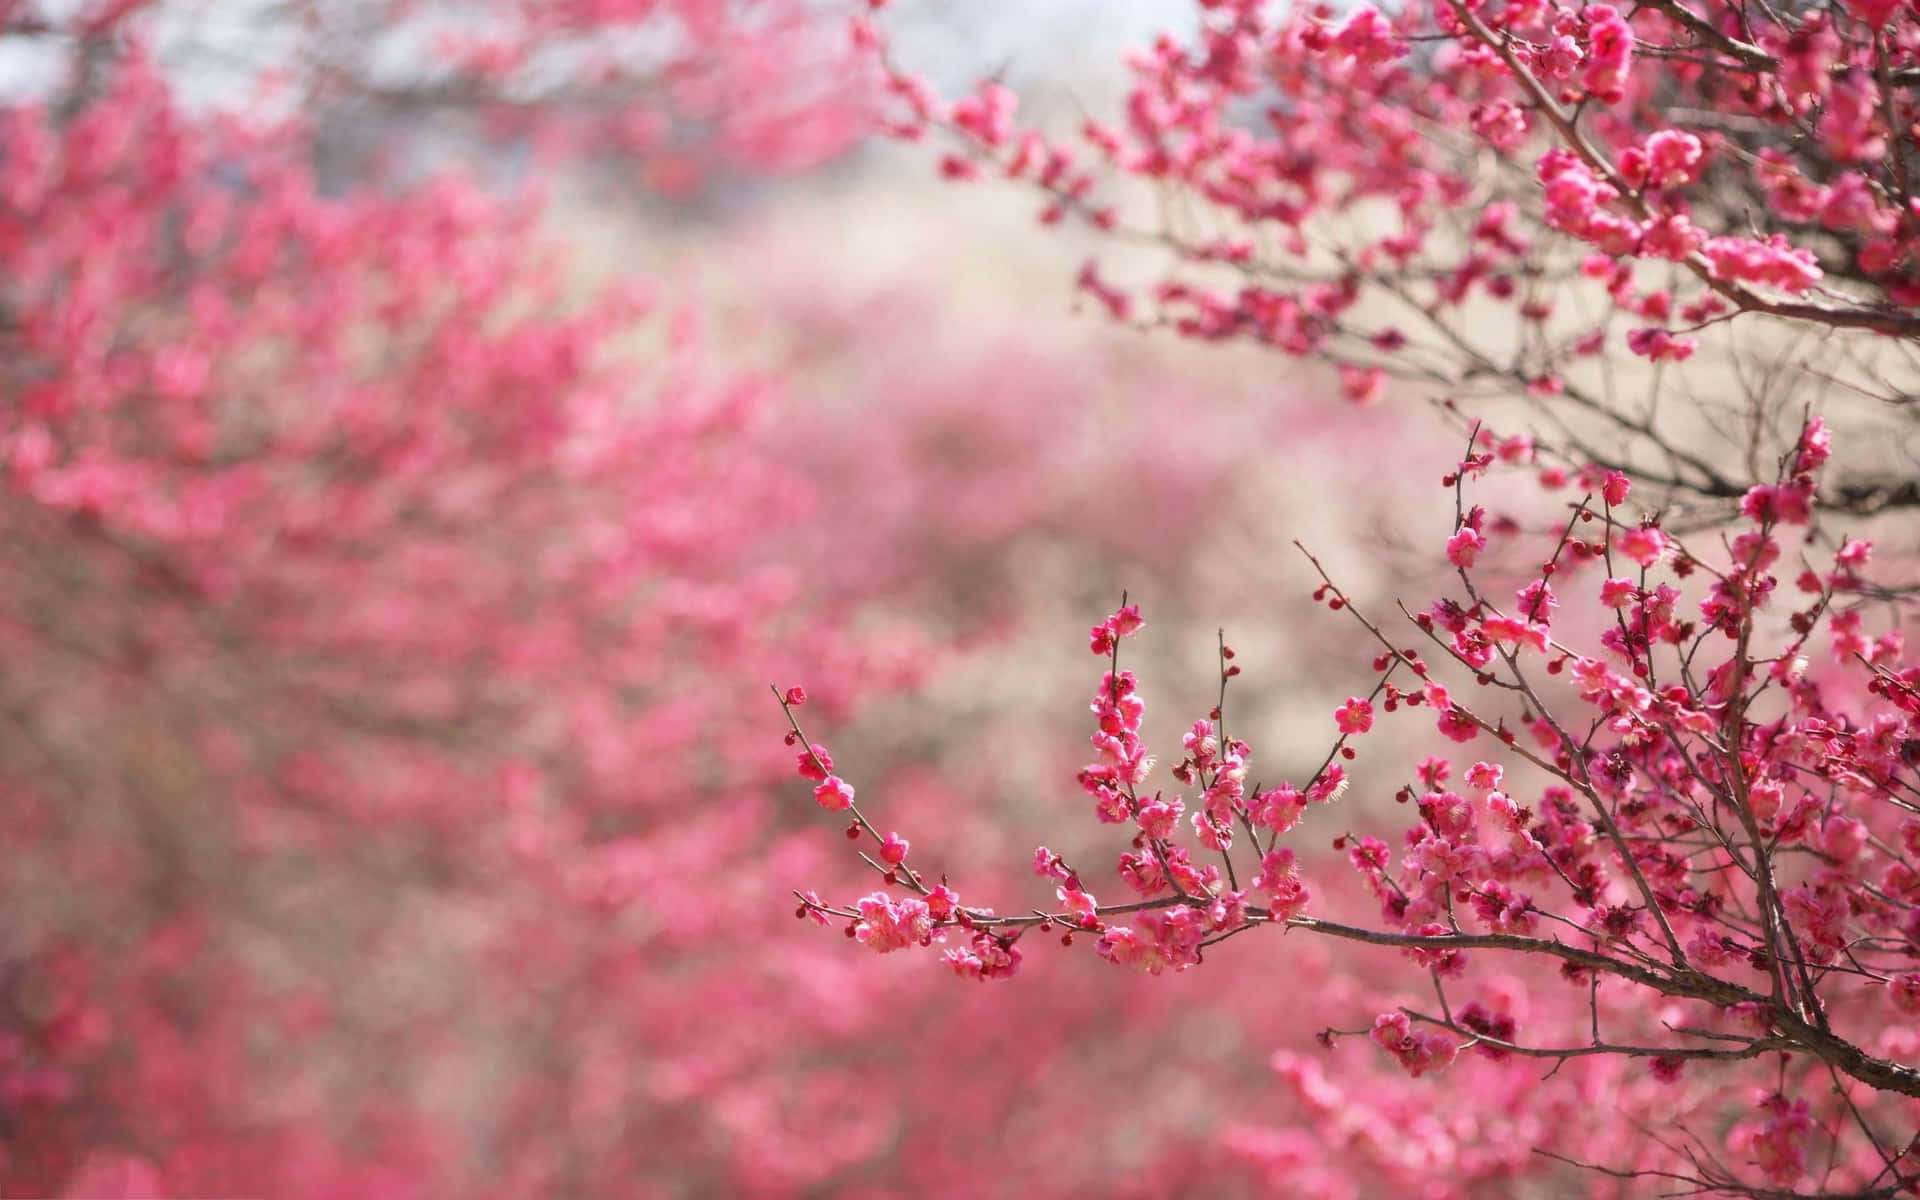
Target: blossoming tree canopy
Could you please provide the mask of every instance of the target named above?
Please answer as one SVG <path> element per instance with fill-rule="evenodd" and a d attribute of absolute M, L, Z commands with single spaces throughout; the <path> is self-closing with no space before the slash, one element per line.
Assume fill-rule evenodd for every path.
<path fill-rule="evenodd" d="M 1398 949 L 1412 968 L 1374 1017 L 1322 1037 L 1366 1036 L 1409 1083 L 1344 1087 L 1289 1050 L 1275 1060 L 1314 1129 L 1402 1184 L 1430 1179 L 1437 1162 L 1352 1135 L 1357 1123 L 1404 1121 L 1440 1099 L 1422 1080 L 1473 1064 L 1461 1086 L 1544 1102 L 1553 1085 L 1609 1091 L 1633 1136 L 1587 1122 L 1540 1128 L 1533 1162 L 1476 1159 L 1472 1134 L 1440 1134 L 1443 1179 L 1459 1185 L 1585 1164 L 1596 1187 L 1621 1178 L 1744 1194 L 1897 1194 L 1919 1186 L 1920 1042 L 1911 1019 L 1920 982 L 1920 805 L 1914 770 L 1920 675 L 1904 651 L 1910 589 L 1875 578 L 1875 540 L 1910 554 L 1910 529 L 1858 537 L 1842 525 L 1920 504 L 1913 460 L 1879 453 L 1865 421 L 1910 438 L 1920 293 L 1920 206 L 1913 191 L 1920 18 L 1908 5 L 1438 3 L 1340 9 L 1226 1 L 1199 4 L 1193 37 L 1166 36 L 1135 58 L 1123 115 L 1062 136 L 1016 126 L 1017 96 L 996 82 L 945 103 L 889 51 L 883 17 L 854 24 L 893 98 L 896 135 L 943 140 L 940 173 L 959 182 L 1000 176 L 1043 193 L 1043 224 L 1079 219 L 1114 242 L 1158 249 L 1158 279 L 1128 284 L 1091 262 L 1077 283 L 1116 320 L 1205 340 L 1249 340 L 1330 366 L 1329 393 L 1368 406 L 1397 388 L 1432 395 L 1466 446 L 1445 480 L 1453 516 L 1431 547 L 1454 581 L 1389 621 L 1362 611 L 1310 554 L 1319 599 L 1351 620 L 1372 674 L 1329 714 L 1324 757 L 1310 770 L 1258 766 L 1252 730 L 1231 724 L 1227 681 L 1241 672 L 1222 639 L 1219 698 L 1159 766 L 1144 737 L 1144 688 L 1118 658 L 1142 611 L 1126 603 L 1090 634 L 1107 667 L 1092 696 L 1094 756 L 1078 783 L 1119 844 L 1098 862 L 1034 852 L 1048 895 L 986 907 L 955 873 L 918 865 L 934 831 L 896 830 L 847 765 L 806 739 L 792 695 L 783 698 L 800 767 L 884 886 L 857 901 L 802 895 L 798 912 L 880 952 L 936 945 L 952 970 L 973 980 L 1013 976 L 1042 936 L 1152 974 L 1186 970 L 1228 938 L 1284 959 L 1303 933 Z M 1494 515 L 1474 495 L 1487 476 L 1515 468 L 1573 498 L 1542 519 Z M 1277 1179 L 1299 1186 L 1320 1168 L 1281 1135 L 1248 1129 L 1233 1145 Z M 1425 737 L 1456 748 L 1370 768 L 1361 747 L 1424 713 Z M 1742 436 L 1719 441 L 1697 410 L 1709 401 L 1735 413 Z M 1352 799 L 1355 783 L 1407 807 L 1400 822 Z M 1780 374 L 1797 390 L 1792 408 L 1767 391 Z M 1157 193 L 1143 220 L 1126 181 Z"/>
<path fill-rule="evenodd" d="M 257 65 L 295 75 L 296 103 L 187 95 L 234 30 L 185 4 L 0 2 L 0 46 L 47 70 L 9 79 L 0 106 L 0 622 L 0 815 L 12 849 L 0 874 L 0 1190 L 10 1195 L 523 1194 L 609 1188 L 639 1175 L 644 1147 L 603 1148 L 616 1124 L 685 1107 L 582 1073 L 611 1052 L 684 1075 L 666 1000 L 643 985 L 678 948 L 633 911 L 665 861 L 774 837 L 759 806 L 691 833 L 667 816 L 707 785 L 752 791 L 770 777 L 746 705 L 699 681 L 749 675 L 747 663 L 813 664 L 836 711 L 912 677 L 906 638 L 844 631 L 862 596 L 797 586 L 769 531 L 807 512 L 807 488 L 760 434 L 775 406 L 768 381 L 708 364 L 696 320 L 624 281 L 583 297 L 537 229 L 538 208 L 450 172 L 409 183 L 329 166 L 318 142 L 326 104 L 405 105 L 416 99 L 337 75 L 367 44 L 336 33 L 420 17 L 430 6 L 305 5 L 216 15 L 280 31 Z M 761 36 L 818 30 L 733 23 L 734 5 L 495 5 L 468 31 L 518 30 L 524 52 L 617 27 L 666 36 L 626 75 L 595 68 L 531 98 L 510 70 L 414 65 L 398 81 L 475 114 L 503 106 L 542 132 L 656 114 L 654 150 L 711 165 L 674 121 L 713 119 L 720 47 L 751 59 L 765 105 L 811 104 L 781 87 Z M 727 104 L 727 150 L 780 169 L 779 119 Z M 429 1083 L 485 1069 L 488 1107 L 449 1115 Z M 777 991 L 783 962 L 743 983 L 740 970 L 684 971 L 683 986 Z M 726 1191 L 729 1170 L 689 1153 L 676 1170 Z M 768 1060 L 746 1045 L 705 1065 L 721 1077 Z M 790 1178 L 778 1147 L 739 1161 Z M 464 1145 L 490 1145 L 485 1179 Z M 567 1101 L 593 1088 L 599 1118 Z"/>
<path fill-rule="evenodd" d="M 1070 135 L 1017 125 L 1017 96 L 994 81 L 949 105 L 888 53 L 884 21 L 859 21 L 855 39 L 876 55 L 897 134 L 943 140 L 942 172 L 956 179 L 1009 177 L 1043 193 L 1043 221 L 1083 220 L 1112 238 L 1162 249 L 1157 274 L 1123 262 L 1126 284 L 1092 261 L 1079 276 L 1083 291 L 1119 319 L 1207 340 L 1243 339 L 1336 364 L 1346 400 L 1369 404 L 1396 380 L 1474 404 L 1508 396 L 1526 405 L 1558 470 L 1598 461 L 1631 468 L 1668 503 L 1731 505 L 1751 481 L 1700 446 L 1688 411 L 1725 400 L 1698 372 L 1657 371 L 1626 395 L 1610 375 L 1629 361 L 1670 368 L 1700 354 L 1725 369 L 1735 357 L 1839 403 L 1855 395 L 1897 401 L 1911 390 L 1920 282 L 1920 206 L 1912 187 L 1920 22 L 1904 3 L 1814 4 L 1781 8 L 1677 1 L 1628 6 L 1440 1 L 1376 8 L 1232 1 L 1196 5 L 1190 34 L 1164 36 L 1128 61 L 1134 84 L 1112 120 L 1093 113 Z M 1865 450 L 1826 481 L 1826 503 L 1859 514 L 1916 503 L 1914 462 L 1874 462 Z M 1798 428 L 1790 413 L 1771 419 L 1776 449 Z"/>

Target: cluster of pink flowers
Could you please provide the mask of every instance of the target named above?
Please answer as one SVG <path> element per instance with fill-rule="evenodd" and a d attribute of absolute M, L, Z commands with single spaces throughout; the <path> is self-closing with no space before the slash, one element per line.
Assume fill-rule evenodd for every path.
<path fill-rule="evenodd" d="M 1446 1036 L 1430 1030 L 1415 1030 L 1404 1012 L 1377 1016 L 1370 1032 L 1372 1040 L 1395 1059 L 1413 1077 L 1444 1068 L 1452 1063 L 1458 1052 L 1457 1044 Z"/>
<path fill-rule="evenodd" d="M 1338 366 L 1348 398 L 1371 403 L 1396 357 L 1413 348 L 1474 371 L 1492 364 L 1530 396 L 1565 395 L 1566 377 L 1612 344 L 1662 363 L 1682 363 L 1702 346 L 1689 326 L 1760 313 L 1910 336 L 1920 327 L 1904 309 L 1920 291 L 1920 203 L 1907 178 L 1908 77 L 1920 64 L 1905 7 L 1885 26 L 1821 7 L 1754 15 L 1722 0 L 1652 9 L 1533 0 L 1490 7 L 1453 1 L 1412 8 L 1331 11 L 1231 0 L 1200 5 L 1199 31 L 1189 42 L 1168 35 L 1128 62 L 1136 77 L 1120 121 L 1085 120 L 1078 145 L 1014 125 L 1015 97 L 995 82 L 949 106 L 894 62 L 879 59 L 880 77 L 908 111 L 892 124 L 908 137 L 953 134 L 945 169 L 956 178 L 1008 177 L 1039 189 L 1047 224 L 1068 218 L 1161 241 L 1172 262 L 1163 279 L 1131 289 L 1114 285 L 1090 262 L 1079 284 L 1118 320 L 1159 323 L 1204 340 L 1244 338 Z M 1586 274 L 1605 286 L 1610 310 L 1655 323 L 1623 329 L 1604 319 L 1567 329 L 1568 305 L 1539 285 L 1560 270 L 1554 250 L 1569 238 L 1593 253 Z M 1202 219 L 1174 231 L 1107 198 L 1090 159 L 1191 196 Z M 1504 307 L 1538 334 L 1513 353 L 1465 313 L 1472 298 Z M 1493 155 L 1532 167 L 1532 178 L 1483 171 L 1482 154 L 1434 131 L 1470 128 Z M 863 21 L 861 42 L 878 55 L 887 44 L 879 26 Z M 1676 263 L 1674 276 L 1631 269 L 1636 258 Z M 1218 263 L 1240 267 L 1240 286 L 1221 287 Z M 1344 221 L 1374 203 L 1395 219 Z M 1402 365 L 1416 379 L 1432 364 L 1429 357 Z M 1481 214 L 1477 230 L 1459 225 L 1461 209 Z M 1258 107 L 1259 120 L 1240 121 L 1238 105 Z M 1409 56 L 1410 46 L 1437 43 L 1435 54 Z M 1419 317 L 1377 315 L 1407 304 Z M 1361 305 L 1370 292 L 1396 304 Z"/>
<path fill-rule="evenodd" d="M 880 892 L 859 900 L 856 907 L 860 917 L 851 929 L 856 940 L 880 953 L 916 946 L 929 946 L 933 939 L 932 915 L 927 903 L 915 897 L 895 899 Z"/>
<path fill-rule="evenodd" d="M 1093 702 L 1096 760 L 1079 773 L 1100 822 L 1131 831 L 1116 872 L 1139 899 L 1103 905 L 1062 857 L 1042 847 L 1033 867 L 1056 884 L 1054 909 L 997 926 L 1015 935 L 1037 928 L 1092 932 L 1098 957 L 1154 975 L 1200 965 L 1210 947 L 1264 923 L 1397 947 L 1434 987 L 1434 1007 L 1405 1004 L 1363 1031 L 1410 1079 L 1446 1071 L 1462 1054 L 1524 1072 L 1527 1058 L 1615 1057 L 1640 1062 L 1650 1083 L 1715 1096 L 1713 1081 L 1766 1051 L 1779 1052 L 1796 1080 L 1840 1061 L 1852 1081 L 1828 1101 L 1780 1098 L 1763 1118 L 1723 1125 L 1723 1146 L 1770 1186 L 1805 1180 L 1807 1136 L 1833 1103 L 1891 1113 L 1920 1086 L 1894 1058 L 1914 1039 L 1872 1033 L 1874 1016 L 1916 1005 L 1906 949 L 1920 932 L 1920 875 L 1909 857 L 1920 823 L 1872 800 L 1913 785 L 1899 749 L 1920 715 L 1920 668 L 1899 667 L 1899 644 L 1863 638 L 1858 607 L 1841 607 L 1873 553 L 1863 538 L 1840 543 L 1831 572 L 1802 579 L 1806 606 L 1781 622 L 1767 616 L 1782 529 L 1803 517 L 1832 444 L 1824 421 L 1809 419 L 1773 483 L 1757 486 L 1714 565 L 1627 508 L 1635 492 L 1625 473 L 1597 468 L 1579 473 L 1592 488 L 1507 609 L 1480 589 L 1487 562 L 1460 561 L 1461 533 L 1494 527 L 1478 510 L 1460 512 L 1446 551 L 1465 590 L 1413 618 L 1449 661 L 1483 686 L 1501 679 L 1528 703 L 1518 712 L 1460 700 L 1427 661 L 1395 644 L 1327 579 L 1316 594 L 1331 610 L 1351 612 L 1378 645 L 1376 689 L 1335 706 L 1332 751 L 1305 788 L 1249 786 L 1250 748 L 1226 731 L 1225 683 L 1239 672 L 1230 647 L 1220 645 L 1221 706 L 1188 729 L 1170 774 L 1190 795 L 1153 790 L 1139 682 L 1117 664 L 1122 641 L 1144 624 L 1131 605 L 1092 629 L 1090 644 L 1109 664 Z M 1345 833 L 1334 840 L 1378 907 L 1377 920 L 1355 927 L 1309 913 L 1307 880 L 1328 866 L 1275 841 L 1349 786 L 1350 741 L 1376 730 L 1376 702 L 1386 715 L 1426 707 L 1442 736 L 1460 744 L 1491 735 L 1494 751 L 1463 766 L 1428 756 L 1398 797 L 1415 814 L 1397 843 Z M 1526 1016 L 1518 994 L 1475 967 L 1484 955 L 1545 965 L 1573 1011 Z M 1846 674 L 1822 687 L 1810 679 L 1802 650 L 1818 626 L 1830 628 Z M 1574 652 L 1561 598 L 1600 617 L 1593 653 Z M 1456 491 L 1498 459 L 1475 452 L 1445 482 Z M 1857 716 L 1832 709 L 1828 689 L 1851 680 Z M 1871 1144 L 1849 1148 L 1849 1178 L 1870 1176 Z M 1636 1032 L 1618 1043 L 1597 1030 L 1605 984 L 1611 1025 Z M 1778 691 L 1779 716 L 1753 718 L 1755 696 Z M 948 955 L 965 975 L 990 974 L 978 957 Z M 1524 799 L 1520 777 L 1545 774 L 1546 784 Z M 1494 553 L 1496 538 L 1480 536 L 1475 555 Z M 1455 1008 L 1447 990 L 1479 991 Z M 1716 747 L 1740 747 L 1732 763 Z"/>

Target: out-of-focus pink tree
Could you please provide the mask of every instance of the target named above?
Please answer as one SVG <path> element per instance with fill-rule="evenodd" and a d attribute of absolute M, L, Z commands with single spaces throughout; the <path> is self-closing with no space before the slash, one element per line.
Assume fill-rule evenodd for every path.
<path fill-rule="evenodd" d="M 1120 322 L 1206 341 L 1248 340 L 1325 366 L 1329 394 L 1364 408 L 1403 390 L 1438 400 L 1435 437 L 1458 436 L 1431 542 L 1449 575 L 1391 621 L 1361 608 L 1311 554 L 1302 561 L 1316 597 L 1348 624 L 1371 677 L 1331 713 L 1324 756 L 1305 768 L 1257 762 L 1226 685 L 1242 668 L 1221 642 L 1218 700 L 1166 755 L 1149 753 L 1140 681 L 1117 661 L 1144 619 L 1126 603 L 1091 632 L 1107 670 L 1093 694 L 1095 756 L 1078 781 L 1119 845 L 1092 858 L 1034 851 L 1045 894 L 1008 902 L 918 865 L 938 826 L 909 838 L 795 722 L 787 739 L 819 805 L 839 814 L 886 888 L 854 901 L 803 897 L 803 911 L 877 951 L 940 943 L 947 966 L 975 980 L 1017 975 L 1037 941 L 1058 939 L 1155 975 L 1242 954 L 1286 964 L 1304 934 L 1400 951 L 1402 979 L 1322 1017 L 1328 1051 L 1348 1037 L 1373 1042 L 1400 1074 L 1360 1066 L 1358 1083 L 1297 1046 L 1274 1058 L 1293 1103 L 1291 1129 L 1251 1119 L 1224 1135 L 1239 1157 L 1279 1185 L 1336 1194 L 1675 1188 L 1754 1196 L 1907 1194 L 1919 1188 L 1920 1048 L 1911 1030 L 1920 955 L 1915 739 L 1920 673 L 1904 652 L 1911 534 L 1881 517 L 1915 505 L 1910 425 L 1920 204 L 1914 188 L 1920 16 L 1907 4 L 1577 6 L 1461 0 L 1350 10 L 1202 2 L 1193 37 L 1166 36 L 1136 58 L 1123 116 L 1059 136 L 1015 125 L 1016 95 L 994 82 L 948 104 L 889 54 L 883 27 L 857 19 L 901 137 L 942 139 L 941 174 L 964 183 L 1000 175 L 1043 193 L 1041 217 L 1159 253 L 1158 277 L 1141 283 L 1135 262 L 1083 267 L 1078 286 Z M 1487 475 L 1525 471 L 1562 502 L 1481 501 Z M 1424 737 L 1358 753 L 1407 714 L 1426 717 Z M 1302 848 L 1301 824 L 1330 833 L 1335 860 Z"/>
<path fill-rule="evenodd" d="M 268 120 L 187 107 L 154 52 L 164 6 L 85 6 L 58 19 L 13 3 L 0 16 L 8 40 L 49 48 L 62 77 L 0 113 L 0 381 L 6 408 L 0 623 L 6 645 L 7 943 L 0 950 L 5 1189 L 10 1193 L 543 1192 L 635 1176 L 651 1145 L 617 1131 L 683 1109 L 669 1086 L 594 1065 L 645 1062 L 667 1075 L 671 1027 L 633 972 L 727 916 L 635 905 L 665 865 L 752 843 L 765 812 L 743 802 L 692 825 L 671 816 L 713 796 L 749 794 L 764 771 L 721 681 L 774 662 L 839 662 L 850 697 L 913 673 L 890 639 L 839 634 L 860 596 L 805 591 L 770 551 L 778 522 L 805 516 L 799 479 L 754 440 L 772 398 L 764 382 L 709 371 L 684 314 L 634 332 L 649 302 L 630 287 L 575 302 L 557 256 L 537 248 L 533 205 L 493 198 L 451 174 L 398 191 L 318 188 L 305 108 Z M 530 51 L 552 38 L 679 31 L 650 80 L 674 91 L 747 34 L 726 5 L 489 12 Z M 281 49 L 316 101 L 370 103 L 359 81 L 337 84 L 318 40 Z M 494 63 L 476 106 L 522 94 L 510 70 Z M 297 31 L 349 6 L 274 16 Z M 468 65 L 420 70 L 450 87 Z M 642 95 L 621 119 L 668 111 Z"/>

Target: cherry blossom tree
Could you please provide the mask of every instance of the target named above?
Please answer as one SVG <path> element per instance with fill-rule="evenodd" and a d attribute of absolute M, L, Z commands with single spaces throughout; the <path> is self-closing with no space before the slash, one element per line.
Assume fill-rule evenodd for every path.
<path fill-rule="evenodd" d="M 1192 37 L 1166 36 L 1135 58 L 1123 116 L 1062 135 L 1015 126 L 1016 95 L 994 82 L 948 104 L 893 59 L 882 23 L 857 19 L 899 137 L 942 140 L 939 172 L 961 183 L 998 175 L 1040 192 L 1043 224 L 1086 223 L 1121 261 L 1084 267 L 1078 286 L 1117 321 L 1206 341 L 1246 340 L 1325 365 L 1328 393 L 1360 406 L 1423 392 L 1460 441 L 1428 543 L 1450 574 L 1391 618 L 1360 605 L 1309 551 L 1302 573 L 1363 649 L 1351 697 L 1333 709 L 1316 762 L 1260 766 L 1227 691 L 1241 667 L 1221 638 L 1218 700 L 1161 756 L 1148 745 L 1144 685 L 1119 659 L 1145 619 L 1127 602 L 1094 628 L 1093 755 L 1078 784 L 1116 844 L 1093 859 L 1034 851 L 1042 893 L 983 896 L 959 872 L 922 866 L 938 829 L 903 829 L 858 774 L 802 730 L 804 693 L 777 688 L 798 768 L 884 886 L 857 900 L 801 896 L 798 912 L 880 953 L 929 946 L 962 978 L 1007 979 L 1050 940 L 1156 976 L 1243 954 L 1285 967 L 1303 940 L 1330 939 L 1397 952 L 1405 965 L 1368 1010 L 1329 1013 L 1321 1042 L 1369 1041 L 1400 1076 L 1362 1065 L 1353 1078 L 1290 1046 L 1273 1063 L 1295 1100 L 1291 1129 L 1249 1121 L 1226 1132 L 1227 1145 L 1275 1184 L 1327 1193 L 1531 1194 L 1541 1185 L 1758 1195 L 1899 1195 L 1919 1189 L 1920 1047 L 1914 1040 L 1917 668 L 1904 651 L 1911 531 L 1882 518 L 1915 504 L 1911 414 L 1920 211 L 1911 189 L 1920 15 L 1903 5 L 1441 3 L 1280 9 L 1252 1 L 1200 3 Z M 1530 473 L 1547 496 L 1487 495 L 1500 473 Z"/>
<path fill-rule="evenodd" d="M 670 1033 L 625 972 L 672 956 L 632 903 L 651 860 L 757 834 L 758 812 L 683 831 L 665 809 L 703 788 L 748 788 L 764 773 L 739 707 L 692 683 L 746 661 L 836 662 L 846 699 L 912 677 L 900 644 L 836 634 L 858 596 L 798 595 L 764 533 L 799 502 L 797 477 L 753 440 L 774 399 L 765 382 L 710 371 L 688 315 L 655 318 L 655 349 L 617 347 L 648 309 L 681 305 L 622 284 L 581 302 L 555 255 L 535 252 L 535 208 L 449 175 L 400 190 L 323 190 L 304 121 L 187 107 L 143 5 L 69 8 L 66 24 L 8 5 L 7 37 L 56 46 L 66 76 L 0 113 L 0 338 L 5 344 L 4 632 L 8 935 L 0 952 L 3 1187 L 32 1194 L 499 1193 L 582 1188 L 631 1170 L 637 1144 L 609 1153 L 612 1131 L 663 1100 L 613 1091 L 587 1068 L 615 1051 L 636 1058 Z M 445 1120 L 448 1087 L 490 1072 L 505 1081 L 493 1106 Z M 462 1149 L 478 1121 L 497 1123 L 489 1165 Z M 537 962 L 551 982 L 534 992 L 510 984 Z M 508 1047 L 504 1062 L 474 1055 L 473 1043 Z M 694 740 L 720 765 L 695 775 Z"/>

